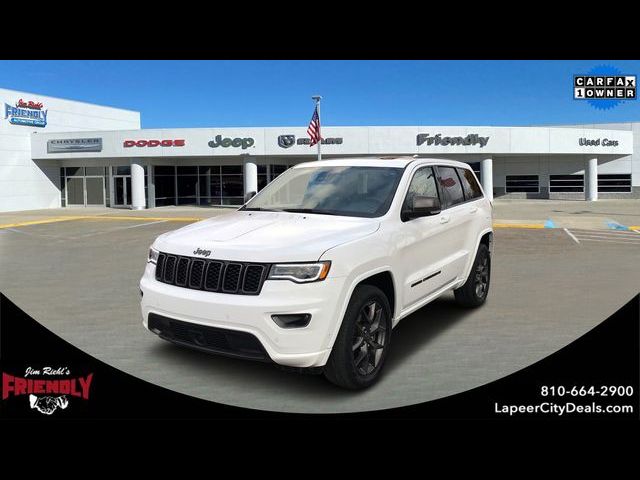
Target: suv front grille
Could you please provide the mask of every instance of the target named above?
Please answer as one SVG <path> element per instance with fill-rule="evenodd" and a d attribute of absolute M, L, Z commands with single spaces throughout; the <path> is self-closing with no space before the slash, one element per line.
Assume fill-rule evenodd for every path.
<path fill-rule="evenodd" d="M 269 264 L 263 264 L 216 260 L 207 260 L 200 258 L 173 255 L 160 252 L 157 259 L 155 276 L 158 281 L 168 284 L 192 289 L 233 294 L 259 295 L 269 270 Z"/>

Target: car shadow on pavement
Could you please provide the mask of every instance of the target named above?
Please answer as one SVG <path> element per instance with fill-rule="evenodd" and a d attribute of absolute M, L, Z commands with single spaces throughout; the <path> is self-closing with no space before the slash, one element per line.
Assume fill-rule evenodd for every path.
<path fill-rule="evenodd" d="M 269 391 L 287 391 L 295 395 L 321 400 L 343 399 L 364 393 L 373 394 L 376 387 L 363 391 L 349 392 L 333 385 L 324 379 L 322 375 L 304 374 L 282 370 L 270 363 L 256 362 L 214 355 L 178 346 L 159 339 L 152 347 L 155 358 L 163 358 L 170 365 L 179 366 L 184 378 L 192 378 L 197 390 L 192 390 L 191 385 L 162 385 L 168 388 L 215 401 L 234 404 L 232 392 L 226 390 L 232 385 L 242 385 L 243 390 L 253 391 L 258 395 L 264 395 Z M 447 329 L 468 315 L 468 311 L 458 306 L 453 299 L 445 295 L 402 320 L 393 333 L 392 342 L 383 377 L 401 368 L 412 355 L 421 349 L 428 348 L 428 344 Z M 225 397 L 218 395 L 222 386 L 226 387 Z M 243 402 L 243 406 L 261 408 L 257 405 L 250 405 Z M 192 375 L 187 374 L 186 369 L 192 370 Z M 242 382 L 238 382 L 238 378 L 242 378 Z"/>
<path fill-rule="evenodd" d="M 449 328 L 469 315 L 471 310 L 458 306 L 452 293 L 444 295 L 400 321 L 393 332 L 391 348 L 389 352 L 385 368 L 384 375 L 389 375 L 397 369 L 401 369 L 403 365 L 415 352 L 428 347 L 429 343 Z"/>

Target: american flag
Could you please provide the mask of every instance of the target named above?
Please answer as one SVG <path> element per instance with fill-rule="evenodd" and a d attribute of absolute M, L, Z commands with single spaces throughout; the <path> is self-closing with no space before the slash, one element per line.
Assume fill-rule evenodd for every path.
<path fill-rule="evenodd" d="M 310 146 L 313 146 L 318 143 L 322 139 L 320 129 L 320 118 L 319 118 L 317 106 L 316 106 L 309 125 L 307 132 L 311 140 Z"/>

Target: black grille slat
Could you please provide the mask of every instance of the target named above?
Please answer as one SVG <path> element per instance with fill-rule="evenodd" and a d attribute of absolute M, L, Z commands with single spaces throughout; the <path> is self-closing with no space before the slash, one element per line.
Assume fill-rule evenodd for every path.
<path fill-rule="evenodd" d="M 168 254 L 165 264 L 163 274 L 163 281 L 166 283 L 173 284 L 175 279 L 175 265 L 177 257 Z"/>
<path fill-rule="evenodd" d="M 166 257 L 167 256 L 163 253 L 159 253 L 156 264 L 156 269 L 155 273 L 156 279 L 160 281 L 162 278 L 162 273 L 164 264 Z"/>
<path fill-rule="evenodd" d="M 222 291 L 226 293 L 236 293 L 240 285 L 240 281 L 242 270 L 242 264 L 236 263 L 229 263 L 226 267 L 224 271 Z"/>
<path fill-rule="evenodd" d="M 205 271 L 206 264 L 204 260 L 193 259 L 191 263 L 191 268 L 189 278 L 189 288 L 199 289 L 202 287 L 202 283 Z"/>
<path fill-rule="evenodd" d="M 253 264 L 246 267 L 243 281 L 242 290 L 246 293 L 255 293 L 259 291 L 262 281 L 262 277 L 265 270 L 264 266 L 260 265 L 253 265 Z"/>
<path fill-rule="evenodd" d="M 185 288 L 228 294 L 259 295 L 268 273 L 270 264 L 260 264 L 244 262 L 227 261 L 176 255 L 160 252 L 158 256 L 155 275 L 157 281 Z"/>
<path fill-rule="evenodd" d="M 175 278 L 176 285 L 181 286 L 186 286 L 188 277 L 187 276 L 189 268 L 190 259 L 187 257 L 180 257 L 177 263 Z"/>
<path fill-rule="evenodd" d="M 212 262 L 208 262 L 205 280 L 205 289 L 211 291 L 218 291 L 220 283 L 221 272 L 223 265 L 221 262 Z"/>

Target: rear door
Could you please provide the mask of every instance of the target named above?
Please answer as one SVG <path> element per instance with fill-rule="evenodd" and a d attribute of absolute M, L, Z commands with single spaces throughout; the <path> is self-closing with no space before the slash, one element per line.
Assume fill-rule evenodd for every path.
<path fill-rule="evenodd" d="M 485 199 L 478 181 L 473 171 L 465 168 L 456 168 L 464 190 L 466 210 L 465 214 L 469 219 L 469 229 L 467 235 L 467 249 L 474 255 L 479 232 L 486 228 L 487 224 L 491 225 L 491 212 L 490 205 Z"/>
<path fill-rule="evenodd" d="M 450 166 L 440 165 L 437 168 L 438 183 L 445 203 L 441 216 L 441 221 L 445 227 L 443 236 L 449 246 L 443 269 L 446 274 L 446 279 L 451 282 L 463 275 L 471 253 L 469 240 L 473 227 L 471 211 L 474 207 L 468 203 L 465 197 L 463 185 L 456 168 Z"/>

